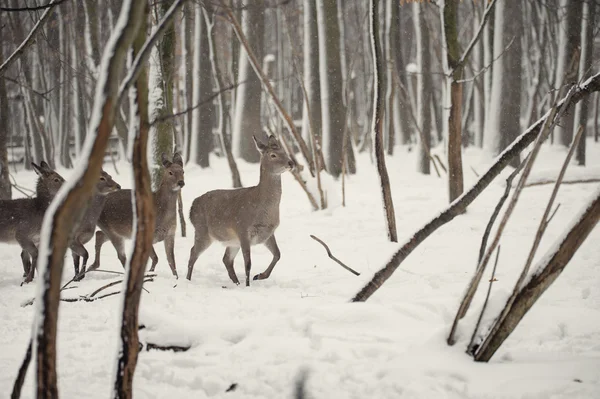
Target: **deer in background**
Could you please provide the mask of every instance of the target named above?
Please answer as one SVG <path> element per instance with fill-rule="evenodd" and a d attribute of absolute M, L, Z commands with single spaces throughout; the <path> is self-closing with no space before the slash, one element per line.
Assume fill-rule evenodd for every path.
<path fill-rule="evenodd" d="M 183 162 L 180 153 L 175 153 L 171 163 L 163 153 L 162 158 L 162 164 L 164 169 L 158 189 L 153 194 L 156 214 L 153 243 L 157 243 L 163 240 L 168 263 L 174 276 L 178 278 L 174 254 L 174 239 L 177 225 L 176 212 L 177 201 L 179 192 L 184 185 Z M 117 252 L 118 257 L 123 266 L 125 266 L 126 256 L 124 246 L 124 241 L 132 237 L 133 214 L 132 203 L 132 193 L 130 189 L 116 191 L 108 195 L 103 209 L 98 220 L 98 226 L 101 230 L 96 232 L 95 251 L 95 261 L 87 271 L 99 268 L 101 247 L 107 240 L 111 241 Z M 154 271 L 158 260 L 156 252 L 152 249 L 150 256 L 152 264 L 150 271 Z"/>
<path fill-rule="evenodd" d="M 195 229 L 195 241 L 190 253 L 188 266 L 187 279 L 191 280 L 194 265 L 200 254 L 208 248 L 214 240 L 221 242 L 226 246 L 223 262 L 232 281 L 240 285 L 234 269 L 234 260 L 241 247 L 245 264 L 246 286 L 250 286 L 251 256 L 251 245 L 264 244 L 273 256 L 272 261 L 264 272 L 254 276 L 254 280 L 267 279 L 280 258 L 280 252 L 274 234 L 279 224 L 279 209 L 282 191 L 281 174 L 294 169 L 296 165 L 288 156 L 275 137 L 271 135 L 266 144 L 253 137 L 256 146 L 261 155 L 260 164 L 260 179 L 258 185 L 251 187 L 226 190 L 216 190 L 208 192 L 193 201 L 190 211 L 190 220 Z"/>
<path fill-rule="evenodd" d="M 17 244 L 22 248 L 21 257 L 24 271 L 25 283 L 33 280 L 37 263 L 39 238 L 44 215 L 49 205 L 64 182 L 63 177 L 49 167 L 47 163 L 42 161 L 39 166 L 32 162 L 33 169 L 39 176 L 36 186 L 36 196 L 32 198 L 24 198 L 0 201 L 0 242 L 13 244 Z"/>
<path fill-rule="evenodd" d="M 121 189 L 120 185 L 114 181 L 108 173 L 102 170 L 97 183 L 90 203 L 71 242 L 70 247 L 72 254 L 74 266 L 75 281 L 79 281 L 85 276 L 86 266 L 89 256 L 88 252 L 84 246 L 84 244 L 88 243 L 92 238 L 96 229 L 96 225 L 107 199 L 108 194 Z M 80 274 L 80 261 L 82 258 L 82 269 Z"/>

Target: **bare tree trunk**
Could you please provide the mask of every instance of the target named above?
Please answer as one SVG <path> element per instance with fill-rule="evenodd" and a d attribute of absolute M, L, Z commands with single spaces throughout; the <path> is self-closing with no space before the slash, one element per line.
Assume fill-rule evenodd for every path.
<path fill-rule="evenodd" d="M 460 81 L 463 76 L 463 65 L 459 64 L 460 50 L 458 39 L 457 16 L 458 18 L 458 0 L 443 0 L 443 4 L 441 12 L 445 39 L 447 64 L 450 69 L 451 75 L 448 84 L 450 108 L 447 125 L 447 141 L 449 201 L 452 202 L 462 194 L 463 190 L 462 149 L 461 147 L 462 139 L 461 131 L 462 99 L 463 85 Z"/>
<path fill-rule="evenodd" d="M 582 81 L 588 78 L 591 74 L 593 55 L 593 47 L 596 12 L 596 2 L 592 0 L 587 0 L 583 6 L 583 12 L 581 38 L 581 60 L 579 66 L 579 80 Z M 575 129 L 582 125 L 584 130 L 583 135 L 578 144 L 576 155 L 577 164 L 583 166 L 586 164 L 586 141 L 588 129 L 589 110 L 591 102 L 591 98 L 586 98 L 577 105 L 575 112 Z"/>
<path fill-rule="evenodd" d="M 392 11 L 392 34 L 394 42 L 395 52 L 394 51 L 396 72 L 400 82 L 404 87 L 408 87 L 406 75 L 406 64 L 404 60 L 409 57 L 402 52 L 403 48 L 410 45 L 411 40 L 407 40 L 406 35 L 410 36 L 411 27 L 408 20 L 406 23 L 404 19 L 411 18 L 412 14 L 407 12 L 401 13 L 401 7 L 403 6 L 401 2 L 393 2 Z M 396 101 L 398 109 L 398 116 L 399 120 L 396 121 L 396 127 L 400 129 L 400 144 L 405 145 L 409 143 L 412 131 L 412 126 L 410 114 L 410 100 L 403 95 L 400 90 L 396 90 Z"/>
<path fill-rule="evenodd" d="M 194 78 L 193 74 L 194 54 L 194 34 L 194 9 L 195 5 L 188 1 L 184 6 L 182 20 L 182 33 L 183 49 L 184 53 L 183 57 L 184 63 L 183 67 L 184 79 L 184 109 L 188 109 L 193 106 L 193 84 Z M 183 140 L 183 148 L 180 149 L 183 156 L 184 162 L 188 162 L 190 158 L 190 146 L 192 131 L 192 122 L 193 116 L 188 112 L 185 117 Z"/>
<path fill-rule="evenodd" d="M 533 275 L 529 281 L 521 290 L 513 302 L 509 312 L 493 335 L 486 337 L 482 351 L 476 352 L 475 361 L 489 361 L 508 336 L 512 333 L 519 323 L 539 298 L 560 275 L 576 252 L 583 243 L 600 219 L 600 191 L 597 191 L 593 199 L 574 220 L 572 224 L 559 240 L 559 244 L 552 248 L 542 259 L 536 267 Z"/>
<path fill-rule="evenodd" d="M 310 106 L 303 106 L 302 133 L 305 141 L 310 142 L 310 134 L 308 108 L 310 108 L 310 119 L 312 123 L 313 132 L 320 144 L 321 140 L 321 131 L 322 127 L 321 110 L 321 99 L 319 75 L 319 57 L 316 0 L 304 0 L 304 61 L 303 72 L 305 85 L 308 98 L 306 100 Z"/>
<path fill-rule="evenodd" d="M 243 83 L 237 88 L 234 114 L 232 138 L 234 155 L 243 159 L 248 162 L 259 163 L 260 155 L 256 149 L 252 140 L 252 136 L 262 137 L 261 108 L 261 100 L 262 94 L 260 77 L 254 72 L 249 59 L 245 54 L 245 49 L 241 46 L 240 51 L 237 81 Z M 248 39 L 250 45 L 258 61 L 262 63 L 263 53 L 263 37 L 264 31 L 263 0 L 258 0 L 251 2 L 244 1 L 245 7 L 242 12 L 242 25 L 244 34 Z"/>
<path fill-rule="evenodd" d="M 476 86 L 473 98 L 474 120 L 474 142 L 476 147 L 482 148 L 483 146 L 485 111 L 484 79 L 480 77 L 474 80 L 473 84 Z M 472 65 L 474 74 L 478 73 L 484 66 L 484 46 L 485 40 L 480 40 L 475 46 L 473 53 L 473 60 Z M 481 3 L 473 3 L 473 8 L 477 11 L 475 15 L 481 15 Z M 473 17 L 475 30 L 477 27 L 477 18 Z"/>
<path fill-rule="evenodd" d="M 375 93 L 373 102 L 374 112 L 372 123 L 372 130 L 374 137 L 374 147 L 381 187 L 383 200 L 383 204 L 386 220 L 388 239 L 393 242 L 397 242 L 397 235 L 395 214 L 389 179 L 385 162 L 385 155 L 383 139 L 383 125 L 385 109 L 384 84 L 381 80 L 385 73 L 382 50 L 379 35 L 379 25 L 378 10 L 379 2 L 384 0 L 370 0 L 370 30 L 372 46 L 374 69 L 374 83 Z"/>
<path fill-rule="evenodd" d="M 417 43 L 417 65 L 420 72 L 417 76 L 417 115 L 419 127 L 421 133 L 417 161 L 417 171 L 426 175 L 430 174 L 430 160 L 431 134 L 431 105 L 432 98 L 431 59 L 429 33 L 425 18 L 427 3 L 413 3 L 413 19 L 415 23 L 415 36 Z"/>
<path fill-rule="evenodd" d="M 583 2 L 580 0 L 561 0 L 560 6 L 566 13 L 564 19 L 561 23 L 559 46 L 561 50 L 558 55 L 556 72 L 555 87 L 560 89 L 560 93 L 564 93 L 571 85 L 577 82 L 579 68 L 581 35 L 581 18 Z M 558 126 L 556 132 L 558 140 L 558 144 L 568 147 L 571 143 L 573 137 L 574 121 L 574 112 L 565 115 Z"/>
<path fill-rule="evenodd" d="M 11 184 L 9 176 L 8 151 L 9 133 L 10 127 L 8 123 L 9 117 L 9 107 L 6 86 L 6 81 L 0 77 L 0 121 L 2 121 L 0 124 L 0 199 L 2 200 L 11 199 Z M 0 45 L 0 64 L 3 64 L 3 53 L 4 41 Z M 4 37 L 4 33 L 5 27 L 0 26 L 0 36 Z"/>
<path fill-rule="evenodd" d="M 135 87 L 134 113 L 137 114 L 137 128 L 132 130 L 133 144 L 132 164 L 134 175 L 134 186 L 132 192 L 135 218 L 133 252 L 126 267 L 127 277 L 126 277 L 120 337 L 121 337 L 120 349 L 118 353 L 117 370 L 113 394 L 115 398 L 124 399 L 133 397 L 133 380 L 139 351 L 138 320 L 139 307 L 146 265 L 152 248 L 153 236 L 155 221 L 155 213 L 151 180 L 148 168 L 147 149 L 149 130 L 148 101 L 148 80 L 145 67 L 137 79 Z M 146 2 L 145 12 L 141 19 L 141 25 L 133 44 L 134 57 L 141 50 L 146 38 L 146 22 L 149 9 Z"/>
<path fill-rule="evenodd" d="M 57 195 L 46 216 L 50 223 L 45 224 L 40 235 L 39 278 L 43 288 L 38 291 L 37 306 L 33 332 L 35 356 L 37 365 L 37 398 L 58 398 L 56 366 L 56 346 L 57 318 L 60 295 L 60 284 L 65 253 L 68 247 L 72 232 L 76 229 L 83 212 L 79 204 L 88 202 L 101 170 L 104 154 L 113 125 L 116 109 L 115 103 L 118 93 L 118 75 L 127 50 L 137 32 L 146 0 L 136 0 L 124 2 L 120 19 L 125 23 L 124 28 L 113 33 L 115 40 L 105 50 L 104 56 L 108 61 L 96 88 L 104 94 L 96 96 L 94 107 L 94 116 L 90 122 L 90 131 L 94 136 L 94 141 L 87 154 L 83 154 L 82 161 L 88 167 L 75 172 L 71 182 L 65 184 L 67 189 L 65 195 Z"/>

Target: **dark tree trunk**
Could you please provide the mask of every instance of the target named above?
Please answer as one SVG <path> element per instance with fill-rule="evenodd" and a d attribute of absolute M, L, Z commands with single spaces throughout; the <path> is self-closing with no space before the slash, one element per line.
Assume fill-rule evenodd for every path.
<path fill-rule="evenodd" d="M 0 160 L 0 200 L 11 199 L 11 185 L 9 177 L 8 151 L 9 133 L 10 126 L 8 122 L 10 117 L 9 114 L 10 114 L 5 79 L 0 78 Z M 0 64 L 4 63 L 3 52 L 4 44 L 0 42 Z M 4 35 L 4 27 L 0 26 L 0 36 Z"/>
<path fill-rule="evenodd" d="M 579 80 L 582 81 L 586 79 L 591 75 L 593 55 L 593 47 L 596 13 L 596 2 L 593 0 L 587 0 L 583 6 L 583 13 L 581 39 L 582 48 L 581 61 L 579 67 Z M 586 163 L 586 141 L 588 134 L 588 128 L 589 110 L 591 102 L 591 98 L 586 98 L 580 102 L 576 108 L 575 116 L 576 114 L 575 131 L 579 126 L 583 126 L 584 130 L 583 134 L 578 144 L 576 155 L 576 161 L 578 165 L 584 166 Z"/>

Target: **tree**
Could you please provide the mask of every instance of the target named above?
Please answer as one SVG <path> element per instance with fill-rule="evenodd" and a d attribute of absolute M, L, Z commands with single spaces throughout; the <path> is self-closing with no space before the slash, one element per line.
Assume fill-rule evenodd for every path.
<path fill-rule="evenodd" d="M 415 23 L 415 34 L 417 45 L 417 65 L 419 69 L 419 73 L 417 76 L 417 108 L 418 128 L 420 132 L 420 141 L 417 160 L 417 171 L 424 174 L 430 174 L 430 157 L 431 135 L 431 109 L 430 105 L 432 95 L 431 62 L 429 32 L 425 19 L 427 3 L 412 3 L 413 11 L 413 19 Z"/>
<path fill-rule="evenodd" d="M 260 77 L 254 72 L 252 66 L 245 53 L 245 49 L 241 45 L 237 80 L 240 84 L 237 90 L 232 131 L 233 149 L 234 155 L 243 159 L 248 162 L 259 163 L 260 155 L 256 149 L 251 136 L 262 137 L 261 108 L 261 100 L 262 94 Z M 263 58 L 264 17 L 262 12 L 264 8 L 263 0 L 257 0 L 252 2 L 244 1 L 239 4 L 243 7 L 242 16 L 242 26 L 244 34 L 248 39 L 250 45 L 259 61 Z"/>
<path fill-rule="evenodd" d="M 372 129 L 375 155 L 382 193 L 383 204 L 386 220 L 388 239 L 393 242 L 397 242 L 397 235 L 395 214 L 393 200 L 391 194 L 390 182 L 386 167 L 383 134 L 383 128 L 385 113 L 385 85 L 382 79 L 385 75 L 385 69 L 383 63 L 383 53 L 380 40 L 379 15 L 378 9 L 380 0 L 370 0 L 370 31 L 372 47 L 374 68 L 374 89 Z"/>
<path fill-rule="evenodd" d="M 338 21 L 337 0 L 317 0 L 317 18 L 319 41 L 319 60 L 320 64 L 319 73 L 321 96 L 322 136 L 322 145 L 327 171 L 336 178 L 342 173 L 343 153 L 342 147 L 345 124 L 345 112 L 343 98 L 342 76 L 340 54 L 340 35 Z"/>
<path fill-rule="evenodd" d="M 316 6 L 316 0 L 304 0 L 303 23 L 304 21 L 304 59 L 303 72 L 304 84 L 308 98 L 306 99 L 310 108 L 310 117 L 312 121 L 312 126 L 316 138 L 321 138 L 322 121 L 321 116 L 321 99 L 319 69 L 319 47 Z M 305 141 L 310 142 L 308 106 L 303 106 L 302 133 Z"/>
<path fill-rule="evenodd" d="M 579 61 L 580 55 L 582 7 L 583 3 L 581 0 L 561 0 L 560 5 L 565 14 L 560 24 L 559 51 L 557 57 L 557 61 L 555 81 L 555 87 L 560 88 L 560 92 L 563 93 L 567 90 L 569 86 L 577 82 L 579 67 Z M 569 113 L 564 116 L 557 129 L 557 138 L 558 144 L 568 147 L 572 141 L 574 125 L 574 113 Z"/>
<path fill-rule="evenodd" d="M 0 77 L 0 121 L 4 121 L 0 125 L 0 200 L 11 199 L 11 185 L 9 175 L 8 152 L 8 146 L 10 126 L 7 122 L 9 121 L 9 111 L 7 90 L 6 85 L 6 81 Z M 0 64 L 3 64 L 3 50 L 4 44 L 0 42 Z M 4 35 L 4 27 L 0 26 L 0 35 Z"/>
<path fill-rule="evenodd" d="M 489 108 L 487 115 L 488 120 L 484 142 L 485 149 L 492 157 L 496 156 L 514 140 L 520 132 L 521 96 L 522 89 L 521 68 L 521 52 L 522 18 L 518 17 L 523 13 L 523 2 L 516 1 L 500 1 L 496 6 L 495 11 L 493 56 L 495 60 L 492 75 L 492 83 Z M 515 167 L 520 163 L 516 157 L 511 165 Z"/>
<path fill-rule="evenodd" d="M 192 125 L 190 145 L 190 157 L 189 162 L 195 163 L 204 168 L 209 167 L 209 155 L 212 149 L 213 139 L 213 134 L 212 130 L 213 122 L 213 109 L 212 101 L 206 101 L 211 98 L 212 92 L 211 68 L 209 46 L 209 34 L 206 23 L 202 14 L 202 7 L 199 5 L 195 5 L 195 25 L 194 34 L 196 47 L 194 52 L 193 73 L 193 101 L 194 106 L 201 104 L 194 109 L 192 113 Z"/>

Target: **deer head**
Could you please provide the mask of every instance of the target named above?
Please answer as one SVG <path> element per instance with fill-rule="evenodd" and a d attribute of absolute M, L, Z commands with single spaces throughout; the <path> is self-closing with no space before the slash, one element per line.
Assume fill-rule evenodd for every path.
<path fill-rule="evenodd" d="M 112 176 L 103 170 L 101 170 L 100 176 L 96 185 L 96 192 L 101 195 L 106 195 L 110 193 L 121 189 L 121 186 L 112 179 Z"/>
<path fill-rule="evenodd" d="M 169 161 L 165 154 L 162 154 L 162 164 L 166 170 L 164 171 L 161 183 L 161 186 L 165 186 L 173 191 L 179 191 L 185 185 L 184 181 L 184 177 L 183 162 L 181 156 L 178 152 L 175 152 L 173 156 L 173 162 Z"/>
<path fill-rule="evenodd" d="M 253 135 L 253 139 L 257 149 L 261 154 L 261 168 L 273 175 L 279 175 L 287 171 L 293 170 L 296 166 L 295 162 L 291 160 L 274 135 L 270 135 L 266 144 L 262 142 Z"/>
<path fill-rule="evenodd" d="M 39 177 L 37 182 L 36 191 L 39 198 L 52 199 L 56 194 L 64 182 L 64 178 L 56 172 L 50 168 L 48 164 L 43 160 L 38 167 L 34 162 L 31 163 L 36 173 Z"/>

